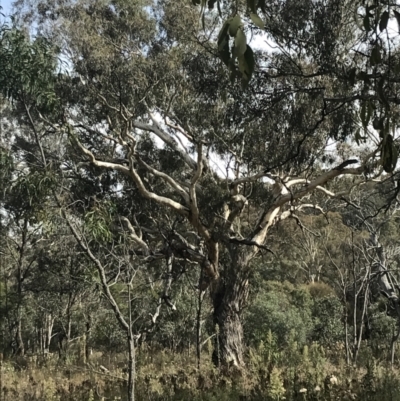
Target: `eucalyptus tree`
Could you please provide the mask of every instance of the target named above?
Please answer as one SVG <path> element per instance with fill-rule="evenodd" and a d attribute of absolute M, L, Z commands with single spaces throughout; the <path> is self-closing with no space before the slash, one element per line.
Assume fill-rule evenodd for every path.
<path fill-rule="evenodd" d="M 212 299 L 214 323 L 217 327 L 219 350 L 214 359 L 228 365 L 243 366 L 243 334 L 241 315 L 248 293 L 248 280 L 254 258 L 270 250 L 268 245 L 270 230 L 278 222 L 312 209 L 322 210 L 312 196 L 315 191 L 333 199 L 346 197 L 352 186 L 381 175 L 380 164 L 389 173 L 396 167 L 397 155 L 390 129 L 396 126 L 398 85 L 396 75 L 398 62 L 395 44 L 383 38 L 388 28 L 388 17 L 380 18 L 381 7 L 364 6 L 356 9 L 352 1 L 287 1 L 258 6 L 271 15 L 265 26 L 272 46 L 255 54 L 244 41 L 244 31 L 236 6 L 221 7 L 222 18 L 231 18 L 221 27 L 217 11 L 204 14 L 204 30 L 199 30 L 197 10 L 185 1 L 148 3 L 122 0 L 114 1 L 38 2 L 25 13 L 24 0 L 15 3 L 20 7 L 21 24 L 35 21 L 39 38 L 59 46 L 63 69 L 39 86 L 46 88 L 49 82 L 54 82 L 52 111 L 33 103 L 30 115 L 34 123 L 70 142 L 63 145 L 59 159 L 61 175 L 71 172 L 67 181 L 75 201 L 90 193 L 94 215 L 99 216 L 98 209 L 108 211 L 110 189 L 121 195 L 112 198 L 117 226 L 130 236 L 132 254 L 141 264 L 163 259 L 167 260 L 167 277 L 172 278 L 170 261 L 198 267 L 200 296 L 208 289 Z M 336 192 L 328 185 L 345 174 L 357 177 L 346 189 Z M 218 55 L 231 68 L 231 83 L 222 64 L 217 61 Z M 91 180 L 90 188 L 81 186 L 78 176 Z M 351 137 L 361 146 L 354 150 L 346 141 Z M 363 28 L 359 26 L 358 11 L 365 12 Z M 235 84 L 237 76 L 241 78 L 245 92 Z M 170 303 L 168 292 L 163 292 L 159 298 Z M 165 289 L 169 289 L 173 282 L 167 278 Z M 334 154 L 327 153 L 330 147 L 336 147 Z M 371 54 L 363 54 L 362 44 Z M 253 15 L 252 22 L 262 25 Z M 253 73 L 255 59 L 259 66 Z"/>

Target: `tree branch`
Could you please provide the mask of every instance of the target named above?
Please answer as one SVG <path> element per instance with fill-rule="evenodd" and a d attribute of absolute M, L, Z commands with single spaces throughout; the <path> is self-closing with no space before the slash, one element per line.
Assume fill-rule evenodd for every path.
<path fill-rule="evenodd" d="M 136 231 L 132 225 L 128 218 L 127 218 L 123 216 L 119 219 L 125 223 L 126 227 L 130 233 L 130 236 L 133 240 L 135 242 L 143 249 L 145 256 L 148 256 L 150 252 L 149 253 L 149 249 L 148 245 L 144 242 L 142 238 L 137 235 Z"/>
<path fill-rule="evenodd" d="M 181 204 L 169 198 L 164 197 L 156 194 L 147 190 L 137 172 L 133 166 L 132 155 L 130 155 L 130 165 L 129 167 L 119 164 L 110 162 L 106 162 L 97 160 L 93 153 L 83 146 L 79 140 L 74 136 L 70 132 L 70 136 L 77 145 L 85 155 L 89 157 L 91 163 L 98 167 L 119 171 L 126 175 L 130 176 L 133 180 L 137 186 L 141 195 L 148 199 L 153 200 L 160 204 L 164 205 L 172 209 L 178 213 L 186 217 L 190 216 L 187 208 Z M 132 154 L 132 148 L 131 151 Z"/>
<path fill-rule="evenodd" d="M 140 164 L 146 168 L 147 170 L 155 176 L 162 178 L 164 181 L 168 183 L 170 187 L 174 189 L 184 200 L 189 206 L 190 202 L 189 195 L 186 190 L 184 190 L 182 186 L 171 177 L 168 175 L 152 167 L 145 162 L 136 154 L 135 156 L 136 160 L 138 160 Z"/>

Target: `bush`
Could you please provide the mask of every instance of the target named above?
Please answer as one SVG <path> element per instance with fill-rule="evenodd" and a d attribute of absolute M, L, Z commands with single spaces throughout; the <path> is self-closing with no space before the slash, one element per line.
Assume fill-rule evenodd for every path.
<path fill-rule="evenodd" d="M 309 292 L 303 288 L 297 288 L 289 283 L 267 282 L 265 287 L 257 295 L 247 311 L 245 318 L 245 332 L 251 344 L 257 347 L 261 341 L 265 341 L 270 329 L 277 339 L 278 346 L 286 346 L 292 333 L 295 333 L 295 341 L 301 345 L 305 344 L 313 328 L 312 321 L 312 301 Z"/>
<path fill-rule="evenodd" d="M 323 345 L 327 345 L 344 339 L 344 329 L 342 320 L 343 312 L 343 307 L 339 299 L 335 295 L 322 298 L 315 298 L 314 300 L 312 309 L 313 325 L 314 326 L 311 337 L 313 341 L 317 341 Z"/>

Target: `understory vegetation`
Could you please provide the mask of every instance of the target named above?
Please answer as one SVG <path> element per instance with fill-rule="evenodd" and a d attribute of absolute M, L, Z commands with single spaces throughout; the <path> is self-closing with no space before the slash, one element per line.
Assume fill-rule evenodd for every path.
<path fill-rule="evenodd" d="M 202 362 L 199 368 L 194 346 L 176 353 L 165 347 L 140 346 L 137 351 L 136 399 L 141 400 L 282 400 L 372 400 L 395 401 L 399 399 L 400 373 L 398 368 L 387 363 L 387 358 L 390 353 L 389 347 L 377 347 L 375 357 L 368 342 L 363 340 L 357 366 L 347 365 L 344 355 L 343 344 L 338 342 L 327 348 L 315 342 L 301 346 L 292 339 L 285 347 L 277 346 L 276 338 L 270 330 L 256 348 L 249 347 L 246 357 L 246 369 L 241 372 L 233 371 L 223 371 L 211 362 L 212 344 L 207 344 L 201 356 Z M 127 381 L 126 354 L 111 352 L 93 352 L 88 363 L 79 348 L 70 353 L 68 361 L 60 361 L 57 355 L 15 357 L 2 362 L 2 396 L 4 400 L 38 400 L 42 401 L 75 400 L 126 400 Z"/>

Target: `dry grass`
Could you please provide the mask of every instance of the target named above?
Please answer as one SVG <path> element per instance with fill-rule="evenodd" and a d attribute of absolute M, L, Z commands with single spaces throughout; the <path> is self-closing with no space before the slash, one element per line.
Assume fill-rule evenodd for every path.
<path fill-rule="evenodd" d="M 205 353 L 202 357 L 201 369 L 197 369 L 197 363 L 193 352 L 174 354 L 166 350 L 153 351 L 142 349 L 137 353 L 137 373 L 136 388 L 137 400 L 203 400 L 207 401 L 262 400 L 305 400 L 359 400 L 400 401 L 400 372 L 396 369 L 388 369 L 385 364 L 369 363 L 358 368 L 352 368 L 345 365 L 343 360 L 338 364 L 332 364 L 321 348 L 317 346 L 293 351 L 269 361 L 270 356 L 256 349 L 249 355 L 247 371 L 230 371 L 227 376 L 212 365 L 209 353 Z M 92 357 L 90 364 L 84 365 L 76 361 L 61 364 L 56 357 L 43 359 L 28 358 L 3 362 L 1 368 L 1 401 L 68 401 L 123 400 L 126 389 L 126 355 L 95 353 Z"/>

